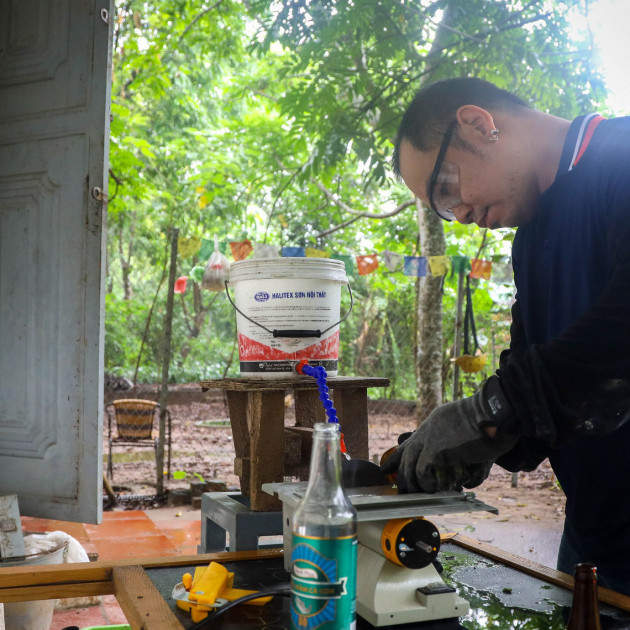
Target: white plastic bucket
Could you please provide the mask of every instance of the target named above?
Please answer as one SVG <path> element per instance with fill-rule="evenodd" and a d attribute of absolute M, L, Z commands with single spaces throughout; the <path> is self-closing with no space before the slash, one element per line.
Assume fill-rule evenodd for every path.
<path fill-rule="evenodd" d="M 229 286 L 234 288 L 234 298 L 239 346 L 240 372 L 242 376 L 275 379 L 298 376 L 294 366 L 302 359 L 308 359 L 311 365 L 322 365 L 330 376 L 336 376 L 338 371 L 340 300 L 342 286 L 348 284 L 343 261 L 320 258 L 278 258 L 274 259 L 258 259 L 234 262 L 230 267 Z"/>
<path fill-rule="evenodd" d="M 50 630 L 56 599 L 4 603 L 4 621 L 6 630 Z M 64 564 L 64 554 L 69 544 L 65 541 L 55 544 L 48 550 L 15 558 L 7 557 L 0 559 L 0 568 L 16 566 L 58 564 Z"/>

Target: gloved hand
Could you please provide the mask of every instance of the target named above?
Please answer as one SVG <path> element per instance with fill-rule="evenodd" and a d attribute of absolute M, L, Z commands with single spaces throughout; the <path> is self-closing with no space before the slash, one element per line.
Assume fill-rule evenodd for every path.
<path fill-rule="evenodd" d="M 513 447 L 520 434 L 518 424 L 509 403 L 503 394 L 497 376 L 492 376 L 485 384 L 483 390 L 468 398 L 443 405 L 435 409 L 414 433 L 402 443 L 382 467 L 384 473 L 389 474 L 397 471 L 397 484 L 400 492 L 435 492 L 439 490 L 458 490 L 477 486 L 487 477 L 494 461 Z M 487 426 L 497 426 L 496 437 L 489 437 L 483 429 Z"/>

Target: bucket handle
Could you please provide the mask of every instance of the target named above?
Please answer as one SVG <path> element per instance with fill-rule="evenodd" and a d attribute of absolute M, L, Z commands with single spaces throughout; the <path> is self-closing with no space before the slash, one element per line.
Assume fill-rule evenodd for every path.
<path fill-rule="evenodd" d="M 307 330 L 301 329 L 289 330 L 277 329 L 271 330 L 243 313 L 236 305 L 231 298 L 229 291 L 228 284 L 229 280 L 224 281 L 227 296 L 230 303 L 239 314 L 247 320 L 266 331 L 275 338 L 283 338 L 287 337 L 296 338 L 306 338 L 315 337 L 319 338 L 324 334 L 347 319 L 353 309 L 353 296 L 349 282 L 347 286 L 351 301 L 349 311 L 338 321 L 322 331 L 318 330 Z"/>

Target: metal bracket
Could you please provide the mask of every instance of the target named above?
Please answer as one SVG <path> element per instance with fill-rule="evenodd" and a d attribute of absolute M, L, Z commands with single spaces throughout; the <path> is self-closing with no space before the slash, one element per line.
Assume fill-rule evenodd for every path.
<path fill-rule="evenodd" d="M 0 558 L 24 556 L 25 552 L 17 495 L 7 495 L 5 496 L 0 496 Z"/>
<path fill-rule="evenodd" d="M 7 532 L 12 532 L 17 531 L 17 525 L 16 521 L 12 518 L 4 518 L 0 520 L 0 532 L 4 533 Z"/>
<path fill-rule="evenodd" d="M 97 186 L 96 186 L 91 189 L 91 194 L 93 198 L 104 203 L 108 202 L 107 201 L 107 196 L 101 188 Z"/>

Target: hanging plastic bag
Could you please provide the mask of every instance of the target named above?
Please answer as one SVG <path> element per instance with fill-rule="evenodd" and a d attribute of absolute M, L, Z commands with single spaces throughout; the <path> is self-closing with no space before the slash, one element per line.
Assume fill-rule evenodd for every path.
<path fill-rule="evenodd" d="M 211 255 L 205 268 L 201 287 L 206 290 L 215 291 L 223 291 L 225 288 L 225 282 L 229 276 L 229 270 L 230 264 L 228 260 L 219 250 L 217 237 L 215 234 L 214 241 L 214 251 Z"/>

